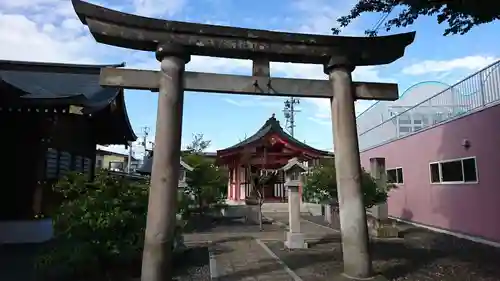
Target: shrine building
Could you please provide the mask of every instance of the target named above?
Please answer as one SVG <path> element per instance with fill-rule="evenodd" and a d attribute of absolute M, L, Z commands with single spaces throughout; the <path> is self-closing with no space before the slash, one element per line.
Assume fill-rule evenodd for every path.
<path fill-rule="evenodd" d="M 125 144 L 136 139 L 127 115 L 123 89 L 116 87 L 101 87 L 99 83 L 99 75 L 102 68 L 124 66 L 123 64 L 109 65 L 86 65 L 51 63 L 11 61 L 0 60 L 0 123 L 3 129 L 5 142 L 4 157 L 8 163 L 1 172 L 3 183 L 3 194 L 0 200 L 0 243 L 29 243 L 42 242 L 51 237 L 52 227 L 52 219 L 34 219 L 35 215 L 46 214 L 61 201 L 51 191 L 52 184 L 71 171 L 86 174 L 89 179 L 93 177 L 96 157 L 96 145 Z"/>
<path fill-rule="evenodd" d="M 313 163 L 323 158 L 332 158 L 334 153 L 316 149 L 296 139 L 283 130 L 279 122 L 273 114 L 257 132 L 239 143 L 227 148 L 217 151 L 217 156 L 216 161 L 218 165 L 226 166 L 229 172 L 228 191 L 228 203 L 243 204 L 247 198 L 251 195 L 252 187 L 249 181 L 249 177 L 251 173 L 256 173 L 267 170 L 275 170 L 278 174 L 278 181 L 271 186 L 264 186 L 264 195 L 266 202 L 285 202 L 287 198 L 287 194 L 284 182 L 284 174 L 281 168 L 287 164 L 289 160 L 296 157 L 301 162 L 306 163 Z"/>

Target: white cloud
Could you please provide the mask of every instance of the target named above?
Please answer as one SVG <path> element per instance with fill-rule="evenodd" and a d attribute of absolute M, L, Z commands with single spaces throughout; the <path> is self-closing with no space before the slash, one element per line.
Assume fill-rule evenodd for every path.
<path fill-rule="evenodd" d="M 292 5 L 295 9 L 302 14 L 305 20 L 302 21 L 302 25 L 297 29 L 292 31 L 304 33 L 321 34 L 332 35 L 331 28 L 338 25 L 336 19 L 348 13 L 348 12 L 357 1 L 352 0 L 336 1 L 334 6 L 332 5 L 333 1 L 329 0 L 295 0 Z M 356 33 L 356 25 L 355 22 L 347 28 L 343 30 L 342 35 L 352 35 Z"/>
<path fill-rule="evenodd" d="M 447 60 L 425 60 L 411 65 L 403 68 L 402 73 L 409 75 L 420 75 L 434 73 L 438 73 L 449 72 L 455 70 L 460 70 L 477 71 L 498 60 L 498 57 L 490 56 L 472 55 L 474 56 L 469 56 Z"/>
<path fill-rule="evenodd" d="M 240 107 L 253 107 L 257 106 L 262 107 L 276 107 L 281 109 L 283 106 L 282 98 L 275 97 L 271 98 L 258 98 L 240 97 L 234 98 L 223 98 L 224 101 L 233 105 Z"/>
<path fill-rule="evenodd" d="M 92 49 L 93 43 L 88 36 L 82 36 L 74 31 L 74 27 L 70 25 L 56 27 L 50 24 L 41 25 L 21 14 L 4 14 L 0 13 L 0 38 L 2 38 L 2 44 L 0 44 L 0 59 L 42 61 L 88 63 L 93 61 L 92 55 L 84 50 Z"/>
<path fill-rule="evenodd" d="M 188 0 L 166 0 L 168 1 L 162 0 L 133 0 L 133 4 L 135 9 L 134 13 L 139 15 L 152 17 L 157 16 L 165 15 L 171 16 L 178 13 L 182 11 L 186 4 Z"/>

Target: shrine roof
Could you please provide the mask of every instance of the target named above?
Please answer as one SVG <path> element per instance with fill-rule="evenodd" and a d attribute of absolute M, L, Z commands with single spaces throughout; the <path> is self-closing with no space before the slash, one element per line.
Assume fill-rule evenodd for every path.
<path fill-rule="evenodd" d="M 82 114 L 97 114 L 105 111 L 113 104 L 119 109 L 110 114 L 118 116 L 120 125 L 119 136 L 107 138 L 111 143 L 105 140 L 103 144 L 119 143 L 133 141 L 137 138 L 131 127 L 127 114 L 123 95 L 123 89 L 115 87 L 101 87 L 99 81 L 100 70 L 104 67 L 121 67 L 125 64 L 96 65 L 31 62 L 0 60 L 0 87 L 8 90 L 2 92 L 2 97 L 6 102 L 14 104 L 23 104 L 33 106 L 77 106 L 82 107 Z"/>
<path fill-rule="evenodd" d="M 308 169 L 308 167 L 304 166 L 296 157 L 291 159 L 290 159 L 286 165 L 281 168 L 281 169 L 285 171 L 285 172 L 289 170 L 293 167 L 296 166 L 303 170 L 303 171 L 307 171 Z"/>
<path fill-rule="evenodd" d="M 242 149 L 247 146 L 251 145 L 256 142 L 271 134 L 276 134 L 280 138 L 290 144 L 298 148 L 309 152 L 315 154 L 322 156 L 333 156 L 332 152 L 320 150 L 312 147 L 296 139 L 292 136 L 283 130 L 279 122 L 274 115 L 267 120 L 263 126 L 254 134 L 246 139 L 230 147 L 217 151 L 218 155 L 231 151 Z"/>
<path fill-rule="evenodd" d="M 99 81 L 100 68 L 105 67 L 115 67 L 123 65 L 78 65 L 31 62 L 5 61 L 0 61 L 0 81 L 8 84 L 19 90 L 17 92 L 20 98 L 30 100 L 36 102 L 41 102 L 76 105 L 83 106 L 85 111 L 89 113 L 93 111 L 99 110 L 106 106 L 115 99 L 121 88 L 104 88 L 100 86 Z"/>

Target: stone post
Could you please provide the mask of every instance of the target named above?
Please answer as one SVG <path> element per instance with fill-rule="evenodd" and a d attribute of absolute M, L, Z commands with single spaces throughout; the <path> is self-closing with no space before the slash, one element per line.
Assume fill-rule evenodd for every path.
<path fill-rule="evenodd" d="M 373 206 L 371 209 L 372 218 L 368 225 L 369 225 L 369 230 L 371 235 L 375 237 L 384 238 L 394 238 L 398 237 L 398 231 L 397 227 L 393 226 L 388 217 L 388 206 L 386 201 L 384 203 Z M 385 158 L 370 158 L 370 173 L 379 188 L 387 188 L 387 177 L 385 165 Z"/>
<path fill-rule="evenodd" d="M 324 218 L 327 223 L 332 224 L 332 205 L 328 203 L 323 205 L 324 207 L 325 205 L 325 211 Z"/>
<path fill-rule="evenodd" d="M 371 259 L 368 244 L 368 235 L 365 206 L 364 207 L 360 181 L 361 177 L 361 172 L 354 103 L 354 96 L 352 90 L 352 80 L 351 73 L 355 68 L 346 57 L 332 57 L 325 67 L 325 73 L 329 75 L 333 90 L 333 96 L 331 103 L 335 157 L 336 177 L 338 191 L 339 207 L 343 253 L 344 271 L 342 277 L 346 279 L 364 279 L 373 277 Z"/>
<path fill-rule="evenodd" d="M 294 249 L 299 248 L 307 248 L 307 243 L 305 243 L 305 238 L 303 233 L 301 233 L 300 221 L 301 221 L 300 213 L 301 201 L 299 189 L 300 181 L 290 181 L 286 183 L 288 190 L 288 198 L 289 220 L 289 230 L 286 235 L 285 247 Z"/>
<path fill-rule="evenodd" d="M 384 188 L 387 183 L 387 179 L 385 165 L 385 158 L 370 158 L 370 173 L 378 187 Z M 372 215 L 375 219 L 384 221 L 388 219 L 388 212 L 387 203 L 382 203 L 371 208 Z"/>
<path fill-rule="evenodd" d="M 181 47 L 169 44 L 160 44 L 157 49 L 156 57 L 161 63 L 161 72 L 159 84 L 159 92 L 155 139 L 151 180 L 143 256 L 141 281 L 161 281 L 172 280 L 172 256 L 174 233 L 176 226 L 176 208 L 181 142 L 183 103 L 183 77 L 186 65 L 190 58 Z"/>

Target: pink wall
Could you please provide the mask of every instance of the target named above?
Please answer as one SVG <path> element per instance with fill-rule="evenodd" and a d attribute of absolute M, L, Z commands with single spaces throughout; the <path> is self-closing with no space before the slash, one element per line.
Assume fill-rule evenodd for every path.
<path fill-rule="evenodd" d="M 361 162 L 363 167 L 369 171 L 369 159 L 373 157 L 386 157 L 386 169 L 403 167 L 404 184 L 397 190 L 392 191 L 388 202 L 390 215 L 432 226 L 500 242 L 500 104 L 487 109 L 421 132 L 416 134 L 361 153 Z M 429 163 L 436 161 L 476 156 L 478 184 L 430 184 Z M 464 138 L 470 141 L 471 147 L 467 150 L 462 145 Z"/>

